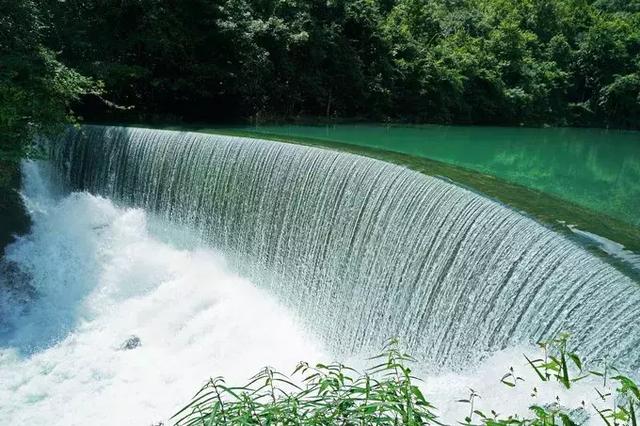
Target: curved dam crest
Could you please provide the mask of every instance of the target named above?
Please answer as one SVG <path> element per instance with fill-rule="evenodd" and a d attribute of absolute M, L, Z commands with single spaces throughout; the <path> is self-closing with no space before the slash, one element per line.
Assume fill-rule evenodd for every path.
<path fill-rule="evenodd" d="M 636 369 L 640 364 L 640 328 L 640 292 L 637 283 L 567 239 L 531 219 L 481 195 L 436 178 L 370 158 L 316 148 L 254 139 L 134 128 L 89 126 L 69 130 L 55 143 L 52 158 L 69 188 L 106 196 L 129 206 L 141 207 L 196 231 L 205 241 L 225 253 L 236 269 L 272 292 L 299 314 L 308 327 L 338 354 L 378 349 L 386 338 L 399 335 L 412 353 L 432 367 L 458 367 L 475 361 L 486 352 L 553 335 L 561 331 L 570 331 L 579 350 L 591 359 L 607 356 Z"/>

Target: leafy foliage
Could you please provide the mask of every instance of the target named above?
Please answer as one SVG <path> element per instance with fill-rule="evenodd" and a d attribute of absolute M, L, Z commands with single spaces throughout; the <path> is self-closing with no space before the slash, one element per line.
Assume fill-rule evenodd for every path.
<path fill-rule="evenodd" d="M 582 373 L 582 362 L 579 356 L 575 353 L 568 350 L 567 345 L 569 338 L 568 334 L 564 333 L 549 341 L 545 341 L 538 343 L 544 352 L 544 358 L 532 360 L 525 356 L 527 361 L 542 381 L 548 381 L 554 379 L 562 383 L 568 390 L 571 386 L 571 384 L 586 377 L 586 375 L 580 375 L 576 377 L 571 376 L 570 362 L 578 370 L 578 374 Z"/>
<path fill-rule="evenodd" d="M 98 91 L 98 86 L 90 79 L 65 66 L 57 60 L 55 53 L 43 45 L 43 35 L 46 28 L 36 1 L 30 0 L 13 1 L 9 0 L 1 0 L 0 6 L 0 161 L 11 161 L 30 154 L 33 146 L 30 142 L 35 134 L 51 133 L 62 124 L 72 121 L 70 105 L 85 93 Z"/>
<path fill-rule="evenodd" d="M 266 368 L 253 377 L 247 385 L 239 387 L 228 386 L 221 376 L 210 380 L 194 397 L 191 402 L 173 417 L 177 425 L 318 425 L 411 425 L 442 424 L 435 414 L 436 408 L 425 398 L 408 366 L 414 359 L 398 349 L 398 341 L 394 339 L 387 344 L 381 354 L 371 359 L 375 364 L 363 373 L 341 364 L 311 366 L 307 363 L 300 363 L 293 372 L 301 381 L 295 381 L 271 368 Z M 608 377 L 616 369 L 606 364 L 604 371 L 588 370 L 578 355 L 569 349 L 569 335 L 561 334 L 556 338 L 540 342 L 543 358 L 531 360 L 525 356 L 529 365 L 533 368 L 541 382 L 556 381 L 569 390 L 572 384 L 589 376 L 603 378 L 603 391 L 595 389 L 601 401 L 599 406 L 593 405 L 594 412 L 606 426 L 622 425 L 637 426 L 640 407 L 640 391 L 638 385 L 629 377 L 619 374 Z M 469 395 L 457 403 L 469 405 L 469 415 L 459 424 L 469 426 L 475 425 L 496 426 L 572 426 L 584 423 L 588 418 L 585 403 L 573 409 L 555 403 L 543 405 L 535 402 L 530 407 L 531 416 L 502 415 L 493 410 L 486 412 L 477 408 L 477 401 L 482 397 L 471 388 Z M 499 381 L 510 388 L 521 386 L 524 380 L 511 369 Z M 616 387 L 607 393 L 607 380 Z M 535 386 L 530 397 L 535 398 L 538 390 Z M 610 404 L 610 408 L 603 408 L 601 404 Z"/>
<path fill-rule="evenodd" d="M 214 121 L 252 117 L 259 121 L 277 117 L 319 116 L 443 123 L 589 125 L 640 128 L 640 7 L 636 1 L 600 0 L 322 0 L 102 0 L 96 1 L 74 0 L 1 0 L 0 5 L 0 139 L 4 159 L 28 154 L 22 142 L 82 115 L 94 120 L 187 120 Z M 108 102 L 100 96 L 102 86 L 96 82 L 103 81 Z"/>
<path fill-rule="evenodd" d="M 252 116 L 257 119 L 301 116 L 351 117 L 448 123 L 594 125 L 640 128 L 640 9 L 636 1 L 592 0 L 232 0 L 103 0 L 92 2 L 80 0 L 46 0 L 47 10 L 54 24 L 48 34 L 48 45 L 61 52 L 64 60 L 84 73 L 105 82 L 108 93 L 118 104 L 135 106 L 134 110 L 105 110 L 102 103 L 84 102 L 83 111 L 96 119 L 222 120 Z"/>
<path fill-rule="evenodd" d="M 302 388 L 287 377 L 267 367 L 252 378 L 245 387 L 228 387 L 222 378 L 211 379 L 195 396 L 190 404 L 174 416 L 178 425 L 205 425 L 222 424 L 235 425 L 264 424 L 345 425 L 393 424 L 418 425 L 436 423 L 430 402 L 426 401 L 420 390 L 413 382 L 410 369 L 405 364 L 413 359 L 398 350 L 396 342 L 392 340 L 382 353 L 372 359 L 379 363 L 361 374 L 353 369 L 340 364 L 310 366 L 306 363 L 300 363 L 293 373 L 302 376 Z"/>

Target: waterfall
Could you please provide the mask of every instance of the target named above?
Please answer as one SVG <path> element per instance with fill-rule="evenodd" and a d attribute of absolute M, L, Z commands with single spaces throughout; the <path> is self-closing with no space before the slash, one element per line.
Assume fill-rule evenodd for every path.
<path fill-rule="evenodd" d="M 52 159 L 69 188 L 103 195 L 125 205 L 139 207 L 190 228 L 213 247 L 224 252 L 236 270 L 269 291 L 293 309 L 315 334 L 339 354 L 378 349 L 386 338 L 398 335 L 414 354 L 434 367 L 458 366 L 472 362 L 490 351 L 568 331 L 582 354 L 595 359 L 606 355 L 632 367 L 640 367 L 640 290 L 637 283 L 571 241 L 526 216 L 462 187 L 394 165 L 361 156 L 311 147 L 244 138 L 193 133 L 116 127 L 85 126 L 79 129 L 70 129 L 53 144 Z"/>

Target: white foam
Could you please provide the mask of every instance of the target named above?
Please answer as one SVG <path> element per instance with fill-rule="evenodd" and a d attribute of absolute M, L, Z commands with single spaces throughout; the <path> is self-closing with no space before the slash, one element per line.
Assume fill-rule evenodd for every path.
<path fill-rule="evenodd" d="M 9 248 L 7 258 L 33 277 L 36 297 L 27 304 L 27 313 L 20 305 L 8 313 L 14 329 L 0 336 L 0 423 L 40 425 L 99 425 L 132 424 L 147 425 L 166 419 L 180 408 L 210 376 L 224 375 L 232 384 L 241 384 L 266 364 L 289 373 L 299 360 L 330 361 L 332 357 L 297 326 L 300 322 L 271 295 L 230 271 L 223 257 L 214 251 L 190 244 L 191 237 L 151 222 L 143 210 L 121 208 L 106 199 L 80 192 L 56 198 L 35 163 L 26 163 L 24 195 L 34 221 L 32 232 Z M 531 415 L 529 405 L 552 403 L 559 397 L 561 404 L 577 409 L 584 399 L 593 416 L 590 402 L 597 402 L 594 380 L 581 382 L 569 393 L 557 383 L 542 385 L 521 355 L 535 353 L 533 347 L 503 350 L 463 374 L 424 375 L 417 367 L 417 375 L 425 378 L 422 388 L 444 421 L 454 424 L 469 414 L 469 405 L 456 401 L 466 398 L 471 387 L 481 396 L 474 407 L 488 413 L 492 408 L 503 414 Z M 513 389 L 499 382 L 511 365 L 524 380 Z M 139 336 L 143 345 L 132 350 L 121 350 L 122 343 L 131 335 Z M 536 398 L 530 395 L 534 385 L 539 389 Z M 365 365 L 362 358 L 353 360 L 354 365 Z"/>
<path fill-rule="evenodd" d="M 624 262 L 636 270 L 640 272 L 640 254 L 634 252 L 625 248 L 625 246 L 617 242 L 593 233 L 579 229 L 574 225 L 568 225 L 568 228 L 577 235 L 594 244 L 604 252 L 607 254 Z"/>
<path fill-rule="evenodd" d="M 503 419 L 512 414 L 524 418 L 533 418 L 533 412 L 529 409 L 533 405 L 543 406 L 558 402 L 562 407 L 574 410 L 583 407 L 582 401 L 591 421 L 598 423 L 599 417 L 591 405 L 592 402 L 599 408 L 609 408 L 597 398 L 596 387 L 604 393 L 611 391 L 610 383 L 605 387 L 597 377 L 583 379 L 572 384 L 572 388 L 568 390 L 558 381 L 542 382 L 524 358 L 524 353 L 533 359 L 542 354 L 538 348 L 525 346 L 512 348 L 496 353 L 478 366 L 461 373 L 449 373 L 436 376 L 427 377 L 421 387 L 426 398 L 438 408 L 437 413 L 441 416 L 440 420 L 450 424 L 455 424 L 471 414 L 470 405 L 459 400 L 469 399 L 471 389 L 479 395 L 474 401 L 474 409 L 482 411 L 485 415 L 492 416 L 491 410 L 495 410 Z M 511 387 L 501 382 L 504 375 L 508 373 L 511 366 L 514 370 L 514 375 L 522 379 L 516 381 L 516 387 Z M 473 414 L 473 423 L 481 423 L 477 414 Z M 513 383 L 512 377 L 505 380 Z M 570 377 L 580 377 L 578 373 Z"/>
<path fill-rule="evenodd" d="M 49 196 L 33 164 L 26 166 L 25 196 L 35 221 L 32 232 L 9 249 L 8 258 L 32 275 L 37 297 L 29 303 L 29 310 L 12 325 L 16 328 L 0 341 L 0 419 L 7 424 L 53 425 L 94 424 L 148 424 L 165 419 L 185 403 L 210 375 L 223 375 L 235 383 L 243 383 L 264 365 L 271 365 L 288 372 L 299 360 L 317 360 L 323 351 L 297 327 L 294 317 L 272 297 L 228 270 L 222 257 L 208 249 L 181 250 L 160 241 L 148 232 L 147 219 L 144 211 L 118 208 L 108 200 L 82 193 L 72 194 L 57 202 Z M 143 345 L 133 350 L 121 350 L 120 345 L 131 335 L 139 336 Z"/>

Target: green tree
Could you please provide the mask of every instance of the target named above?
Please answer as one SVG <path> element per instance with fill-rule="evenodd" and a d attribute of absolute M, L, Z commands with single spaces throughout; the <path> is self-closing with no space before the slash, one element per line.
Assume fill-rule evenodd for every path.
<path fill-rule="evenodd" d="M 32 1 L 1 0 L 0 5 L 0 155 L 3 160 L 16 160 L 30 153 L 32 137 L 36 134 L 46 134 L 73 120 L 70 104 L 82 95 L 97 89 L 92 80 L 82 76 L 58 61 L 55 54 L 44 46 L 42 42 L 45 25 L 42 20 L 36 2 Z"/>
<path fill-rule="evenodd" d="M 19 186 L 19 173 L 18 162 L 21 158 L 34 154 L 34 135 L 49 135 L 61 129 L 62 125 L 76 120 L 70 106 L 84 94 L 98 91 L 99 87 L 91 79 L 84 77 L 58 61 L 54 52 L 44 46 L 43 41 L 47 28 L 37 2 L 29 0 L 0 0 L 0 218 L 0 256 L 6 245 L 13 240 L 13 234 L 27 231 L 29 221 L 16 190 Z"/>
<path fill-rule="evenodd" d="M 85 98 L 79 109 L 95 120 L 159 120 L 224 121 L 249 118 L 342 117 L 424 122 L 517 125 L 593 125 L 638 128 L 636 79 L 640 62 L 640 12 L 638 1 L 598 0 L 294 0 L 194 0 L 172 1 L 150 0 L 42 0 L 53 23 L 47 32 L 46 45 L 60 53 L 63 62 L 96 79 L 103 80 L 110 99 L 134 109 L 115 109 L 96 98 Z"/>

